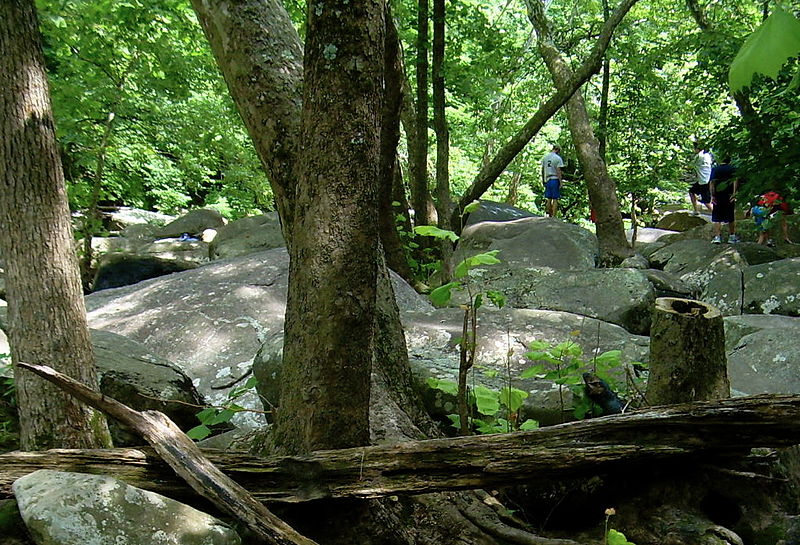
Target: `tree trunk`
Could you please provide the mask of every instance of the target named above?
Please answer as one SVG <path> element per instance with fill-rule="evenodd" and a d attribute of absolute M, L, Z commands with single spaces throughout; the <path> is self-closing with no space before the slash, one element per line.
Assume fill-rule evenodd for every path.
<path fill-rule="evenodd" d="M 428 225 L 431 219 L 428 207 L 430 199 L 429 195 L 427 162 L 428 152 L 428 48 L 429 34 L 428 30 L 429 12 L 429 0 L 418 0 L 416 52 L 416 110 L 414 147 L 409 150 L 414 156 L 411 187 L 412 203 L 415 212 L 414 225 Z"/>
<path fill-rule="evenodd" d="M 446 13 L 445 0 L 434 0 L 433 21 L 433 65 L 432 69 L 433 81 L 433 94 L 434 126 L 436 137 L 437 150 L 436 161 L 436 187 L 438 228 L 449 229 L 449 219 L 452 206 L 450 191 L 449 166 L 449 129 L 446 117 L 446 105 L 444 67 L 445 57 L 445 31 Z M 444 238 L 441 242 L 442 284 L 450 281 L 452 277 L 452 269 L 453 243 Z"/>
<path fill-rule="evenodd" d="M 8 335 L 13 362 L 26 361 L 47 364 L 89 385 L 96 386 L 97 381 L 67 200 L 44 66 L 34 3 L 30 1 L 0 3 L 0 106 L 0 252 L 6 261 L 6 286 L 8 298 Z M 31 373 L 15 369 L 22 447 L 30 451 L 57 447 L 86 448 L 110 446 L 111 441 L 104 417 Z"/>
<path fill-rule="evenodd" d="M 728 380 L 723 317 L 717 309 L 703 302 L 676 298 L 657 298 L 651 329 L 650 360 L 650 370 L 646 395 L 647 402 L 651 405 L 658 405 L 730 398 L 730 385 Z"/>
<path fill-rule="evenodd" d="M 297 159 L 303 80 L 303 54 L 301 40 L 280 0 L 239 0 L 232 2 L 221 0 L 191 0 L 193 6 L 235 103 L 270 182 L 277 206 L 287 245 L 291 245 L 293 219 L 293 202 L 296 182 L 294 169 Z"/>
<path fill-rule="evenodd" d="M 375 0 L 356 0 L 334 10 L 323 3 L 309 5 L 304 79 L 305 83 L 301 124 L 303 147 L 299 158 L 289 273 L 281 394 L 274 436 L 277 445 L 289 454 L 369 444 L 369 397 L 375 323 L 379 253 L 378 202 L 385 29 L 383 3 Z"/>
<path fill-rule="evenodd" d="M 585 176 L 590 203 L 595 215 L 596 232 L 600 249 L 600 262 L 604 265 L 615 265 L 632 254 L 625 233 L 614 181 L 610 177 L 600 153 L 599 143 L 594 134 L 582 92 L 578 89 L 567 102 L 567 111 L 571 135 Z M 538 47 L 557 89 L 566 88 L 574 78 L 573 71 L 555 46 L 550 33 L 550 24 L 546 17 L 542 0 L 526 0 L 530 20 L 535 27 L 538 38 Z"/>
<path fill-rule="evenodd" d="M 607 20 L 588 57 L 572 75 L 567 85 L 561 88 L 557 88 L 556 93 L 544 102 L 533 116 L 526 123 L 497 153 L 493 159 L 483 166 L 471 185 L 460 199 L 451 216 L 451 228 L 459 234 L 461 231 L 462 215 L 464 208 L 484 194 L 505 169 L 546 123 L 590 77 L 600 69 L 606 49 L 616 27 L 631 8 L 639 0 L 623 0 Z"/>

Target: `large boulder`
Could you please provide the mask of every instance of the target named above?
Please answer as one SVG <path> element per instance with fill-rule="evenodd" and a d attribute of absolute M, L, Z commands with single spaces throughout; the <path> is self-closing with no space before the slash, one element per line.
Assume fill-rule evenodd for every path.
<path fill-rule="evenodd" d="M 161 213 L 128 207 L 120 207 L 110 211 L 104 212 L 104 223 L 109 231 L 122 231 L 129 227 L 136 225 L 148 225 L 160 227 L 165 225 L 175 219 L 175 217 Z"/>
<path fill-rule="evenodd" d="M 675 212 L 665 216 L 659 220 L 655 226 L 656 229 L 683 232 L 699 226 L 706 225 L 709 221 L 703 216 L 696 216 L 686 212 Z"/>
<path fill-rule="evenodd" d="M 731 315 L 747 313 L 752 314 L 780 314 L 790 316 L 800 316 L 800 262 L 800 258 L 779 260 L 751 266 L 738 271 L 732 271 L 716 276 L 709 284 L 705 294 L 705 299 L 715 305 L 726 315 Z"/>
<path fill-rule="evenodd" d="M 209 256 L 212 260 L 229 258 L 285 246 L 279 218 L 277 212 L 270 212 L 261 215 L 243 218 L 232 222 L 218 229 L 216 236 L 209 246 Z"/>
<path fill-rule="evenodd" d="M 501 292 L 506 296 L 508 304 L 516 308 L 558 310 L 600 319 L 623 327 L 634 334 L 645 335 L 649 332 L 652 310 L 655 300 L 655 291 L 646 274 L 639 269 L 592 269 L 580 271 L 561 270 L 539 267 L 532 267 L 497 271 L 490 266 L 484 272 L 485 285 Z M 460 302 L 458 296 L 453 301 Z"/>
<path fill-rule="evenodd" d="M 506 203 L 485 200 L 481 200 L 477 210 L 469 214 L 465 225 L 467 226 L 486 221 L 501 222 L 514 220 L 527 217 L 540 217 L 527 210 L 521 209 Z"/>
<path fill-rule="evenodd" d="M 744 315 L 725 318 L 726 343 L 728 370 L 732 391 L 739 395 L 752 395 L 766 393 L 800 394 L 800 376 L 797 372 L 797 368 L 800 363 L 800 345 L 796 341 L 800 334 L 800 318 L 795 317 L 760 315 Z"/>
<path fill-rule="evenodd" d="M 489 221 L 471 225 L 464 229 L 456 249 L 454 260 L 457 263 L 466 257 L 493 250 L 499 250 L 498 257 L 503 263 L 491 267 L 492 271 L 533 267 L 547 267 L 560 270 L 582 270 L 594 268 L 598 251 L 596 237 L 584 228 L 553 218 L 535 217 L 503 222 L 493 222 Z"/>
<path fill-rule="evenodd" d="M 186 234 L 198 237 L 207 229 L 217 229 L 225 225 L 226 221 L 218 211 L 211 209 L 195 209 L 169 223 L 157 231 L 155 235 L 157 239 L 181 237 L 179 236 Z"/>
<path fill-rule="evenodd" d="M 631 334 L 618 326 L 583 316 L 562 312 L 514 309 L 487 310 L 479 313 L 477 356 L 471 386 L 481 385 L 497 391 L 508 384 L 530 393 L 522 410 L 523 419 L 531 418 L 549 424 L 563 421 L 572 406 L 572 395 L 568 388 L 560 389 L 552 381 L 534 378 L 522 379 L 520 373 L 535 363 L 524 357 L 532 341 L 543 341 L 554 346 L 570 340 L 581 346 L 587 365 L 579 371 L 590 370 L 592 356 L 611 350 L 622 350 L 622 364 L 648 361 L 649 342 L 646 337 Z M 463 310 L 447 308 L 402 313 L 411 369 L 428 412 L 440 419 L 455 411 L 455 398 L 428 384 L 430 378 L 452 382 L 457 382 L 459 359 L 459 340 L 462 336 Z M 254 363 L 254 370 L 259 381 L 259 393 L 272 405 L 277 404 L 280 387 L 280 374 L 283 337 L 274 335 L 263 345 Z"/>
<path fill-rule="evenodd" d="M 159 494 L 133 487 L 111 477 L 45 470 L 39 470 L 16 480 L 12 486 L 22 518 L 29 532 L 38 545 L 88 545 L 92 544 L 163 545 L 241 545 L 241 540 L 234 530 L 214 517 Z"/>
<path fill-rule="evenodd" d="M 288 284 L 288 253 L 285 247 L 211 263 L 199 268 L 141 282 L 136 285 L 93 293 L 86 297 L 89 323 L 94 328 L 113 332 L 142 343 L 148 350 L 174 363 L 193 380 L 193 384 L 207 402 L 217 405 L 226 403 L 230 390 L 243 384 L 251 374 L 252 362 L 262 343 L 272 335 L 282 334 Z M 430 309 L 430 304 L 397 276 L 392 274 L 395 292 L 399 307 L 411 309 Z M 234 421 L 238 426 L 256 427 L 263 425 L 263 417 L 255 413 L 244 412 L 237 415 Z M 254 391 L 237 400 L 241 406 L 261 410 L 261 404 Z"/>

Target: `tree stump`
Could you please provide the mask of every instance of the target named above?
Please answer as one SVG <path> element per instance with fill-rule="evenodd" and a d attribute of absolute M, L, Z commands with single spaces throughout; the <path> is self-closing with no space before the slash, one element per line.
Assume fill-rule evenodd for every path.
<path fill-rule="evenodd" d="M 656 300 L 651 330 L 650 345 L 650 371 L 646 394 L 648 405 L 659 405 L 730 398 L 730 385 L 727 373 L 727 362 L 725 346 L 723 317 L 718 309 L 701 301 L 664 297 Z"/>

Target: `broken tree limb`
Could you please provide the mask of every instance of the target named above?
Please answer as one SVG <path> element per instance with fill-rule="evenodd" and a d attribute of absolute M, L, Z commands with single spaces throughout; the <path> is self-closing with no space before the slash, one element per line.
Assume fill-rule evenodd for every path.
<path fill-rule="evenodd" d="M 242 521 L 258 536 L 275 545 L 317 545 L 314 541 L 299 534 L 252 496 L 242 487 L 228 477 L 204 456 L 200 450 L 167 416 L 157 411 L 138 412 L 115 400 L 92 390 L 81 383 L 46 366 L 19 362 L 18 366 L 33 372 L 58 386 L 88 405 L 111 416 L 132 429 L 144 438 L 167 464 L 195 491 L 215 504 L 218 508 Z"/>
<path fill-rule="evenodd" d="M 670 406 L 548 427 L 528 432 L 407 442 L 397 444 L 314 452 L 306 456 L 263 458 L 235 452 L 204 450 L 203 454 L 229 476 L 246 487 L 255 498 L 264 501 L 298 502 L 321 498 L 363 498 L 543 482 L 569 477 L 596 475 L 635 463 L 672 459 L 681 460 L 702 457 L 704 463 L 726 457 L 746 454 L 750 448 L 788 446 L 800 443 L 800 396 L 770 395 Z M 109 450 L 59 450 L 31 453 L 19 452 L 0 455 L 0 496 L 10 496 L 10 484 L 17 478 L 41 468 L 109 474 L 134 485 L 169 495 L 185 493 L 180 482 L 149 449 L 117 449 Z"/>

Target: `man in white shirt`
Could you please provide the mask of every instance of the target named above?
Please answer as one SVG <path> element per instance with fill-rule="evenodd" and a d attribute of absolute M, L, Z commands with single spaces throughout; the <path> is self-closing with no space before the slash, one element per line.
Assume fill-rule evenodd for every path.
<path fill-rule="evenodd" d="M 696 153 L 694 160 L 695 181 L 690 188 L 689 193 L 694 215 L 698 215 L 699 213 L 697 202 L 697 196 L 700 196 L 700 202 L 705 205 L 709 212 L 713 210 L 709 185 L 713 162 L 713 156 L 709 153 L 701 143 L 697 142 L 693 145 Z"/>
<path fill-rule="evenodd" d="M 562 181 L 562 170 L 564 163 L 559 154 L 561 150 L 558 145 L 554 145 L 551 152 L 544 156 L 542 160 L 542 177 L 545 188 L 546 212 L 549 217 L 555 217 L 558 209 L 558 200 L 561 198 L 560 189 Z"/>

